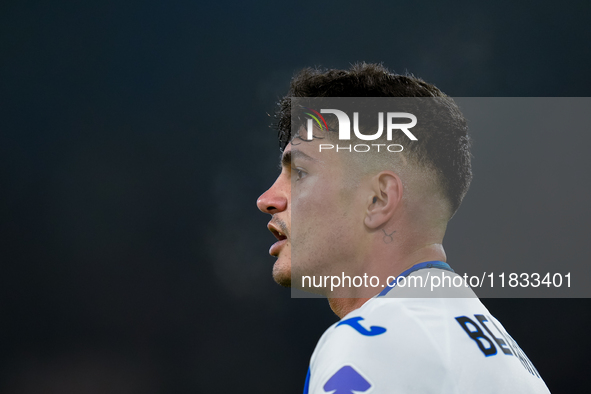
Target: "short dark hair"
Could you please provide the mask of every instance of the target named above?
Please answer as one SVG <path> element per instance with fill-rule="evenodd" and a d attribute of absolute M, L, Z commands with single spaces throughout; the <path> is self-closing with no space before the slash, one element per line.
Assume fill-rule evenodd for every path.
<path fill-rule="evenodd" d="M 444 195 L 450 202 L 451 216 L 455 213 L 467 191 L 472 178 L 470 147 L 471 143 L 466 120 L 453 100 L 436 87 L 412 75 L 404 75 L 394 74 L 380 64 L 356 63 L 348 70 L 309 68 L 303 69 L 292 78 L 289 92 L 278 103 L 274 126 L 278 129 L 278 135 L 281 151 L 285 148 L 292 138 L 291 111 L 291 97 L 413 97 L 436 98 L 430 101 L 430 116 L 422 122 L 424 131 L 421 135 L 419 144 L 413 145 L 412 153 L 417 162 L 434 169 L 441 184 Z"/>

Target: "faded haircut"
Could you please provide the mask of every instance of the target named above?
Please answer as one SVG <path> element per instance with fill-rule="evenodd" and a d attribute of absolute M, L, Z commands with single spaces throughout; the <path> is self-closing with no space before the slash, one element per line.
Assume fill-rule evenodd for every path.
<path fill-rule="evenodd" d="M 419 141 L 405 141 L 405 155 L 411 161 L 435 174 L 440 191 L 450 204 L 450 217 L 456 212 L 469 187 L 472 177 L 470 148 L 471 142 L 466 121 L 455 102 L 436 87 L 412 75 L 404 75 L 394 74 L 380 64 L 356 63 L 348 70 L 309 68 L 303 69 L 292 78 L 289 91 L 278 103 L 274 126 L 278 131 L 278 137 L 281 150 L 285 149 L 288 143 L 299 136 L 297 132 L 305 123 L 305 119 L 297 114 L 298 108 L 292 108 L 291 97 L 327 98 L 332 97 L 408 97 L 425 98 L 420 100 L 408 100 L 421 111 L 421 122 L 413 130 Z M 360 118 L 360 129 L 364 128 L 363 120 Z M 292 124 L 292 118 L 297 120 L 297 124 Z M 329 125 L 329 129 L 335 129 Z"/>

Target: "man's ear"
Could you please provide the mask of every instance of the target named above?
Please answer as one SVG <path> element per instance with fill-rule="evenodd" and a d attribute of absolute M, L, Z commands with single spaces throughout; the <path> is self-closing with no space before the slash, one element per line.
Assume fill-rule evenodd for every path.
<path fill-rule="evenodd" d="M 400 208 L 403 194 L 403 186 L 400 177 L 395 173 L 391 171 L 383 171 L 376 175 L 372 180 L 371 184 L 373 193 L 369 197 L 367 203 L 367 209 L 364 222 L 366 226 L 372 229 L 376 229 L 388 222 L 397 211 Z"/>

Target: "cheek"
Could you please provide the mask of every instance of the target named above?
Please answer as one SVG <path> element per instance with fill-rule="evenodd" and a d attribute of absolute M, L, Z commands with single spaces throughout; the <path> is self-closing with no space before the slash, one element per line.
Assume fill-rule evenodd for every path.
<path fill-rule="evenodd" d="M 305 188 L 301 187 L 297 189 L 292 189 L 292 222 L 295 228 L 300 229 L 307 228 L 313 224 L 323 226 L 329 225 L 333 221 L 333 217 L 335 210 L 335 202 L 334 193 L 318 182 L 311 184 Z"/>
<path fill-rule="evenodd" d="M 343 255 L 350 254 L 350 248 L 352 244 L 352 234 L 351 216 L 338 191 L 334 189 L 327 188 L 327 184 L 316 183 L 313 187 L 298 190 L 292 189 L 292 258 L 296 266 L 305 267 L 320 267 L 325 263 L 334 264 L 335 259 L 342 259 Z"/>
<path fill-rule="evenodd" d="M 326 197 L 326 190 L 321 187 L 318 183 L 313 184 L 311 182 L 305 187 L 292 188 L 292 205 L 291 214 L 293 250 L 296 256 L 302 256 L 311 250 L 316 249 L 321 237 L 323 239 L 327 228 L 331 226 L 331 221 L 332 209 L 330 199 Z"/>

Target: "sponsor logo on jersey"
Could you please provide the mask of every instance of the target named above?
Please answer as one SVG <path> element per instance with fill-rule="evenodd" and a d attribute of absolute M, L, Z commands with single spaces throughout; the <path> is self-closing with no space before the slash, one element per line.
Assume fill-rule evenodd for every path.
<path fill-rule="evenodd" d="M 369 331 L 358 322 L 365 319 L 362 317 L 354 317 L 349 319 L 339 322 L 336 327 L 343 325 L 348 325 L 356 330 L 356 331 L 365 336 L 375 336 L 380 335 L 386 332 L 386 328 L 378 326 L 371 326 Z"/>

